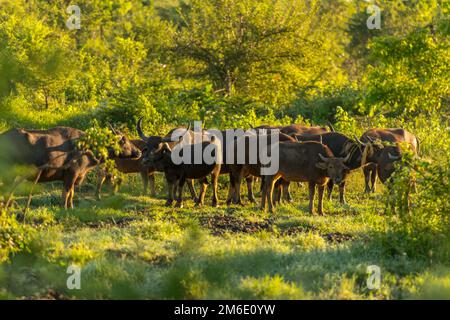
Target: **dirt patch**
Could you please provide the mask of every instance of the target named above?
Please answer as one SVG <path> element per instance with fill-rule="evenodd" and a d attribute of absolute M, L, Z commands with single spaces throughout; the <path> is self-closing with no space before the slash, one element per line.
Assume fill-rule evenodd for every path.
<path fill-rule="evenodd" d="M 333 232 L 335 233 L 329 233 L 325 235 L 322 235 L 326 240 L 330 242 L 341 243 L 347 241 L 353 240 L 354 237 L 351 235 L 338 232 Z"/>
<path fill-rule="evenodd" d="M 85 225 L 91 228 L 97 229 L 114 226 L 121 228 L 128 226 L 131 222 L 136 221 L 137 219 L 129 217 L 125 217 L 121 218 L 113 219 L 101 221 L 94 221 L 86 222 Z"/>
<path fill-rule="evenodd" d="M 270 221 L 266 220 L 259 222 L 254 222 L 242 219 L 239 219 L 232 216 L 214 216 L 210 217 L 204 217 L 199 220 L 202 226 L 211 230 L 213 235 L 218 236 L 222 235 L 226 232 L 239 233 L 254 233 L 259 232 L 265 230 L 272 231 L 272 225 Z"/>
<path fill-rule="evenodd" d="M 282 228 L 281 234 L 287 236 L 294 235 L 302 233 L 306 233 L 314 231 L 317 231 L 317 228 L 313 226 L 305 226 L 301 225 L 303 226 L 293 226 L 283 229 Z"/>

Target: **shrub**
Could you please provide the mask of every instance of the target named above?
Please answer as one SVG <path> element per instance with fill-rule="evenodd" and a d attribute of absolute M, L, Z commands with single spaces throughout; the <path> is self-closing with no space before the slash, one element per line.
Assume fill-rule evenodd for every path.
<path fill-rule="evenodd" d="M 33 233 L 32 229 L 18 223 L 15 216 L 8 214 L 6 211 L 2 210 L 0 212 L 0 262 L 8 261 L 9 257 L 12 255 L 28 249 L 28 245 L 30 242 Z"/>
<path fill-rule="evenodd" d="M 415 256 L 434 258 L 441 260 L 448 259 L 448 252 L 450 240 L 450 206 L 448 200 L 448 191 L 450 187 L 450 161 L 446 158 L 433 161 L 424 161 L 414 156 L 412 152 L 406 150 L 402 156 L 402 160 L 396 164 L 396 170 L 388 182 L 389 186 L 385 192 L 384 199 L 388 216 L 387 225 L 388 236 L 384 241 L 385 245 L 394 253 L 400 253 Z M 446 154 L 450 153 L 450 148 L 447 144 Z"/>
<path fill-rule="evenodd" d="M 348 112 L 346 112 L 343 108 L 339 106 L 336 110 L 335 119 L 335 129 L 339 132 L 341 132 L 349 136 L 351 136 L 354 134 L 358 134 L 360 129 L 359 130 L 358 125 L 356 119 L 350 116 Z"/>
<path fill-rule="evenodd" d="M 93 127 L 86 130 L 85 135 L 80 138 L 77 142 L 77 146 L 80 150 L 89 151 L 93 152 L 96 158 L 105 160 L 101 165 L 100 164 L 101 169 L 106 169 L 108 172 L 117 174 L 118 173 L 115 167 L 115 162 L 109 158 L 109 151 L 110 147 L 117 155 L 120 151 L 120 147 L 119 143 L 120 137 L 115 135 L 109 128 L 103 128 L 99 126 L 97 121 L 95 119 L 93 122 Z"/>
<path fill-rule="evenodd" d="M 373 66 L 369 64 L 367 76 L 363 79 L 366 86 L 364 103 L 369 113 L 375 110 L 389 113 L 393 115 L 401 115 L 409 117 L 422 113 L 429 113 L 440 110 L 444 106 L 443 102 L 448 96 L 448 84 L 447 86 L 449 60 L 448 55 L 448 42 L 445 37 L 433 33 L 427 28 L 416 30 L 402 37 L 387 36 L 376 38 L 370 47 Z"/>

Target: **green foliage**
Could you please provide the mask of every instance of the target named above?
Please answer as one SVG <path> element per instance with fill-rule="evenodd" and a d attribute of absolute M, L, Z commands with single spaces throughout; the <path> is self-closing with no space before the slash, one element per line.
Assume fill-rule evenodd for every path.
<path fill-rule="evenodd" d="M 431 113 L 444 107 L 443 101 L 448 100 L 448 81 L 450 67 L 449 48 L 448 39 L 432 33 L 427 29 L 418 29 L 403 37 L 382 37 L 375 40 L 370 47 L 372 60 L 377 64 L 373 67 L 369 66 L 366 82 L 367 90 L 365 101 L 369 113 L 381 111 L 395 115 L 403 115 L 407 116 L 416 115 L 422 112 Z"/>
<path fill-rule="evenodd" d="M 115 163 L 110 157 L 111 154 L 119 155 L 120 151 L 120 146 L 119 142 L 122 137 L 115 135 L 111 129 L 100 127 L 97 121 L 94 120 L 91 128 L 87 129 L 84 134 L 77 142 L 77 148 L 84 152 L 92 152 L 96 159 L 103 160 L 100 166 L 101 170 L 106 170 L 111 173 L 115 173 L 117 171 L 115 168 Z"/>
<path fill-rule="evenodd" d="M 96 157 L 104 159 L 108 159 L 111 149 L 117 156 L 120 151 L 120 146 L 119 144 L 120 136 L 116 136 L 111 129 L 107 128 L 100 127 L 97 121 L 95 119 L 93 122 L 92 128 L 86 130 L 85 134 L 77 142 L 77 148 L 84 151 L 92 151 Z"/>
<path fill-rule="evenodd" d="M 319 52 L 327 49 L 327 42 L 321 36 L 316 23 L 326 21 L 330 11 L 321 10 L 319 2 L 314 0 L 307 3 L 295 1 L 254 1 L 216 0 L 200 1 L 194 0 L 181 10 L 182 24 L 175 40 L 174 53 L 193 62 L 188 72 L 194 75 L 206 75 L 217 91 L 223 91 L 228 94 L 244 93 L 266 101 L 286 101 L 286 95 L 290 95 L 294 87 L 299 85 L 314 85 L 319 81 L 313 76 L 314 72 L 325 74 L 332 72 L 331 59 L 324 60 Z M 324 30 L 329 25 L 323 25 Z"/>
<path fill-rule="evenodd" d="M 11 256 L 20 252 L 23 252 L 27 250 L 31 239 L 33 234 L 33 230 L 32 229 L 17 222 L 16 217 L 7 213 L 3 208 L 0 212 L 0 263 L 8 261 Z"/>
<path fill-rule="evenodd" d="M 32 14 L 25 19 L 15 15 L 10 16 L 6 19 L 0 19 L 0 41 L 2 45 L 3 67 L 10 76 L 8 87 L 2 90 L 10 89 L 31 99 L 32 103 L 49 108 L 50 99 L 60 99 L 60 95 L 65 85 L 76 72 L 66 73 L 67 68 L 75 71 L 76 66 L 73 62 L 69 48 L 70 41 L 67 35 L 57 33 L 54 29 L 42 22 L 36 15 Z"/>
<path fill-rule="evenodd" d="M 386 241 L 386 246 L 396 251 L 404 251 L 409 255 L 422 255 L 437 259 L 448 259 L 448 252 L 450 240 L 450 207 L 447 200 L 450 178 L 450 164 L 448 156 L 431 162 L 418 159 L 411 151 L 405 150 L 402 154 L 402 160 L 396 164 L 396 170 L 391 178 L 388 188 L 385 192 L 385 198 L 387 213 L 391 216 L 388 222 L 389 230 L 392 234 Z M 450 155 L 450 149 L 447 142 L 445 153 Z"/>
<path fill-rule="evenodd" d="M 349 115 L 342 107 L 337 107 L 335 117 L 335 129 L 339 132 L 341 132 L 347 135 L 352 137 L 354 133 L 355 134 L 358 135 L 359 131 L 356 119 L 350 116 Z"/>

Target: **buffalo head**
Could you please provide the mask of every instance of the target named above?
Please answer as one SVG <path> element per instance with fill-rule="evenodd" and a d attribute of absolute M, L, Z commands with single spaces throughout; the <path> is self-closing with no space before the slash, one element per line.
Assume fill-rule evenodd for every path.
<path fill-rule="evenodd" d="M 142 125 L 143 118 L 140 118 L 137 124 L 136 128 L 140 138 L 145 142 L 145 146 L 142 151 L 142 156 L 141 161 L 144 166 L 150 166 L 154 162 L 154 158 L 155 152 L 160 153 L 163 149 L 167 151 L 167 150 L 171 150 L 171 146 L 180 141 L 181 139 L 177 140 L 172 138 L 172 136 L 167 136 L 163 137 L 159 136 L 148 136 L 143 132 Z M 177 135 L 181 138 L 188 134 L 192 125 L 190 123 L 184 133 Z"/>
<path fill-rule="evenodd" d="M 319 157 L 322 161 L 316 163 L 316 167 L 323 170 L 327 171 L 327 176 L 330 177 L 334 184 L 341 184 L 345 180 L 346 176 L 350 173 L 350 169 L 346 165 L 346 164 L 350 158 L 351 154 L 347 155 L 345 158 L 333 157 L 328 158 L 319 153 Z"/>
<path fill-rule="evenodd" d="M 398 147 L 389 146 L 383 150 L 378 158 L 377 168 L 377 172 L 380 180 L 384 183 L 389 179 L 395 170 L 395 162 L 396 162 L 402 159 L 400 148 Z"/>

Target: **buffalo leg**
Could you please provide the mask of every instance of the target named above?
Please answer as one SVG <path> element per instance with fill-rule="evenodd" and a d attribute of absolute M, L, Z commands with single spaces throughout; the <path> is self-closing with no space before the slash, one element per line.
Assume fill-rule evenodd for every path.
<path fill-rule="evenodd" d="M 249 202 L 254 203 L 256 202 L 254 195 L 253 188 L 253 184 L 254 178 L 252 176 L 248 176 L 246 179 L 248 195 L 248 198 Z"/>
<path fill-rule="evenodd" d="M 363 170 L 365 181 L 365 193 L 370 193 L 371 191 L 370 185 L 369 183 L 371 176 L 373 172 L 373 169 L 374 165 L 372 164 L 370 164 L 366 166 L 363 168 Z"/>
<path fill-rule="evenodd" d="M 212 206 L 217 208 L 219 200 L 218 199 L 218 183 L 220 172 L 220 165 L 218 165 L 213 171 L 211 175 L 212 177 L 213 187 L 213 191 Z"/>
<path fill-rule="evenodd" d="M 169 179 L 166 177 L 168 189 L 168 197 L 165 206 L 171 206 L 174 200 L 176 187 L 177 187 L 176 182 L 177 182 L 176 179 Z"/>
<path fill-rule="evenodd" d="M 102 187 L 106 179 L 106 177 L 104 173 L 100 171 L 98 173 L 98 178 L 96 192 L 96 197 L 99 201 L 101 198 L 101 193 Z"/>
<path fill-rule="evenodd" d="M 314 202 L 315 190 L 315 185 L 317 185 L 313 182 L 309 182 L 309 212 L 310 214 L 314 214 L 313 206 Z"/>
<path fill-rule="evenodd" d="M 69 197 L 69 201 L 70 209 L 73 209 L 74 207 L 73 201 L 74 199 L 75 190 L 75 186 L 73 185 L 70 190 Z"/>
<path fill-rule="evenodd" d="M 345 204 L 347 203 L 345 197 L 345 181 L 343 181 L 339 186 L 339 196 L 340 202 L 341 204 Z"/>
<path fill-rule="evenodd" d="M 152 173 L 148 173 L 147 177 L 149 185 L 150 185 L 150 188 L 151 196 L 155 197 L 154 196 L 156 195 L 155 182 L 155 176 L 154 172 L 150 172 Z"/>
<path fill-rule="evenodd" d="M 206 178 L 200 180 L 201 184 L 201 188 L 199 197 L 197 203 L 197 205 L 202 206 L 204 203 L 204 201 L 208 184 L 208 182 Z"/>
<path fill-rule="evenodd" d="M 276 182 L 274 179 L 274 177 L 266 177 L 266 182 L 267 188 L 266 192 L 267 194 L 267 198 L 269 210 L 270 214 L 274 212 L 273 205 L 273 195 L 274 187 Z"/>
<path fill-rule="evenodd" d="M 263 180 L 264 181 L 262 185 L 262 194 L 261 207 L 262 211 L 266 211 L 266 203 L 268 204 L 269 212 L 273 214 L 273 198 L 272 200 L 273 194 L 273 190 L 275 186 L 275 181 L 273 176 L 265 176 Z"/>
<path fill-rule="evenodd" d="M 330 179 L 327 184 L 327 188 L 328 194 L 327 193 L 328 200 L 332 201 L 332 193 L 334 185 L 333 181 Z"/>
<path fill-rule="evenodd" d="M 115 176 L 114 178 L 113 193 L 114 195 L 118 193 L 120 190 L 121 186 L 123 182 L 123 178 L 120 176 Z"/>
<path fill-rule="evenodd" d="M 371 192 L 374 193 L 375 193 L 376 189 L 377 170 L 372 170 L 371 177 Z"/>
<path fill-rule="evenodd" d="M 229 175 L 229 186 L 227 198 L 227 202 L 226 200 L 227 205 L 231 205 L 231 204 L 233 200 L 235 191 L 235 188 L 234 183 L 235 185 L 234 178 L 234 174 L 230 172 Z"/>
<path fill-rule="evenodd" d="M 273 194 L 273 202 L 276 206 L 277 205 L 281 204 L 282 194 L 283 193 L 282 186 L 282 179 L 280 179 L 275 182 Z"/>
<path fill-rule="evenodd" d="M 70 189 L 69 196 L 69 200 L 68 198 L 70 209 L 73 209 L 74 207 L 73 201 L 74 199 L 75 190 L 75 186 L 80 177 L 79 176 L 75 176 Z"/>
<path fill-rule="evenodd" d="M 323 185 L 319 185 L 318 188 L 318 213 L 319 215 L 323 215 L 323 199 L 325 186 Z"/>
<path fill-rule="evenodd" d="M 266 210 L 266 203 L 267 187 L 264 182 L 263 184 L 262 182 L 261 187 L 261 209 L 264 213 Z"/>
<path fill-rule="evenodd" d="M 282 186 L 281 184 L 283 191 L 283 197 L 288 203 L 292 203 L 293 201 L 293 199 L 290 192 L 290 182 L 285 180 L 282 180 Z"/>
<path fill-rule="evenodd" d="M 183 177 L 179 179 L 178 186 L 178 193 L 176 207 L 178 208 L 182 208 L 183 206 L 183 188 L 186 181 L 187 180 Z"/>
<path fill-rule="evenodd" d="M 234 178 L 234 204 L 242 205 L 241 190 L 241 183 L 243 176 L 242 170 L 241 172 L 237 173 Z"/>
<path fill-rule="evenodd" d="M 143 195 L 147 195 L 149 180 L 149 176 L 147 171 L 141 171 L 140 173 L 143 184 Z"/>
<path fill-rule="evenodd" d="M 188 187 L 191 195 L 192 200 L 197 203 L 198 203 L 199 199 L 198 200 L 194 185 L 194 180 L 188 179 L 187 180 Z"/>
<path fill-rule="evenodd" d="M 64 207 L 67 211 L 68 207 L 73 208 L 73 200 L 74 190 L 76 178 L 74 174 L 71 174 L 70 176 L 64 179 L 64 183 L 62 197 Z"/>

